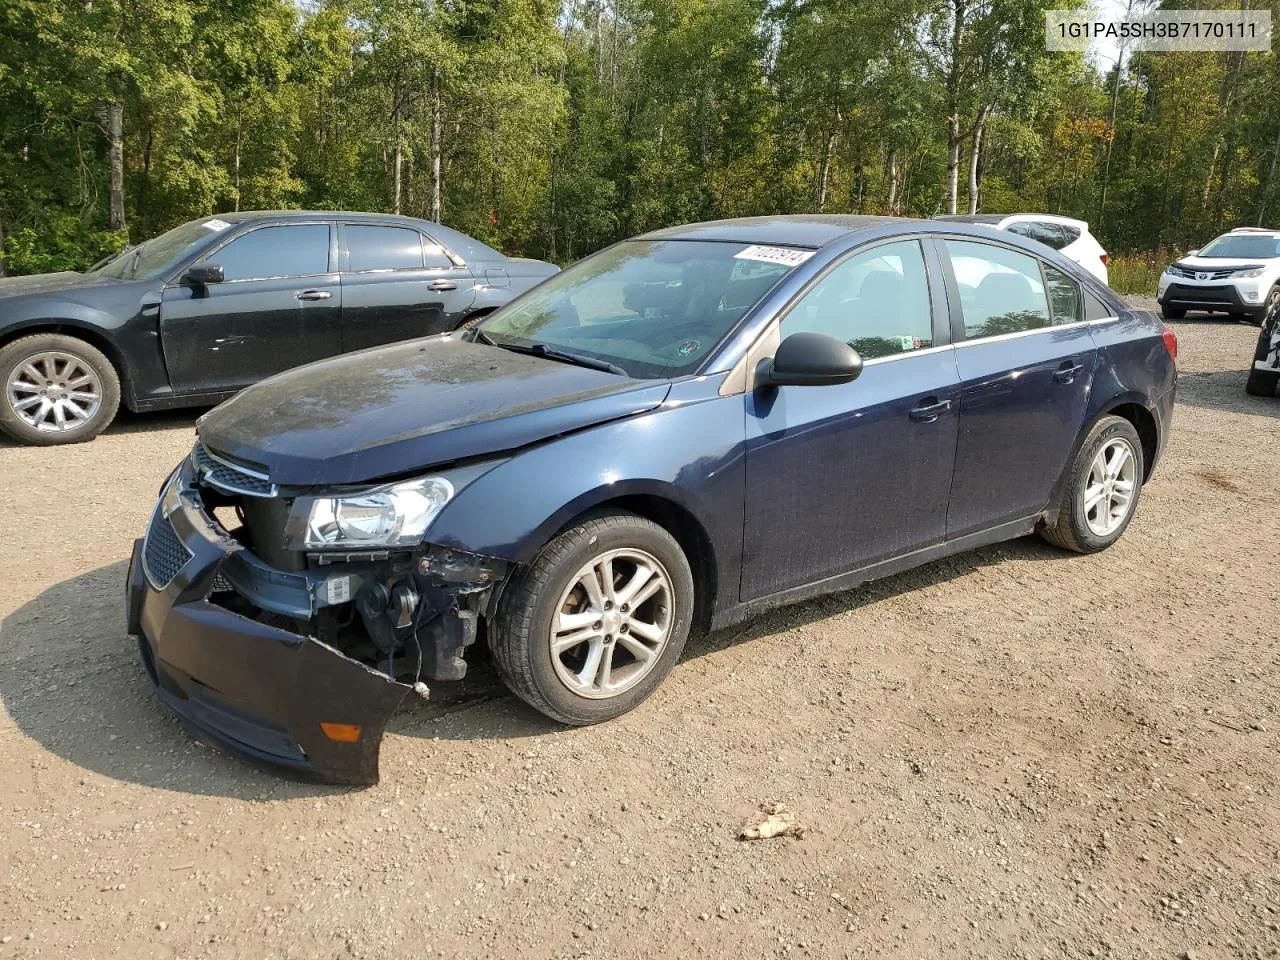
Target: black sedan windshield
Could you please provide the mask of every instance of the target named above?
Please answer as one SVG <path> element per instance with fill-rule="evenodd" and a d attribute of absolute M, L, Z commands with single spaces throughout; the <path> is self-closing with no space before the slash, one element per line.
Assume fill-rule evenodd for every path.
<path fill-rule="evenodd" d="M 1276 237 L 1267 235 L 1227 234 L 1217 238 L 1200 250 L 1198 256 L 1212 258 L 1247 259 L 1251 258 L 1268 259 L 1280 256 L 1280 241 Z"/>
<path fill-rule="evenodd" d="M 185 224 L 132 248 L 127 249 L 92 272 L 98 275 L 127 280 L 153 277 L 165 271 L 189 255 L 210 243 L 232 224 L 215 217 Z"/>
<path fill-rule="evenodd" d="M 556 352 L 607 361 L 635 378 L 670 378 L 693 372 L 747 311 L 811 252 L 806 250 L 711 241 L 641 240 L 620 243 L 562 272 L 483 322 L 479 333 L 496 345 L 516 348 L 543 345 Z"/>

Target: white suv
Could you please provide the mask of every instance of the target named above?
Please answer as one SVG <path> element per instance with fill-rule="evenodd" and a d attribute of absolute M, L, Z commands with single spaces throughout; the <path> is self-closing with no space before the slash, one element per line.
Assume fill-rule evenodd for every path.
<path fill-rule="evenodd" d="M 1040 242 L 1058 251 L 1067 258 L 1079 264 L 1104 284 L 1108 283 L 1108 254 L 1090 232 L 1088 222 L 1052 214 L 1022 213 L 1010 214 L 943 215 L 934 219 L 981 224 L 1020 235 Z"/>
<path fill-rule="evenodd" d="M 1260 324 L 1269 309 L 1280 303 L 1280 231 L 1257 228 L 1238 228 L 1218 237 L 1199 250 L 1190 250 L 1187 256 L 1165 269 L 1159 280 L 1157 297 L 1165 319 L 1180 319 L 1190 310 L 1221 312 Z"/>

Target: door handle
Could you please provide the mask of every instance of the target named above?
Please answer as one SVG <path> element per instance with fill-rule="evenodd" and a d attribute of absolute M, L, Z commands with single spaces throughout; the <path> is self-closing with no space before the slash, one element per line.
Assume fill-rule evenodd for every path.
<path fill-rule="evenodd" d="M 932 397 L 927 397 L 922 405 L 909 410 L 909 416 L 912 421 L 922 423 L 930 423 L 936 421 L 940 415 L 950 409 L 952 403 L 950 399 L 939 401 Z"/>
<path fill-rule="evenodd" d="M 1077 375 L 1084 369 L 1083 365 L 1074 363 L 1074 361 L 1067 361 L 1053 374 L 1053 378 L 1056 383 L 1063 384 L 1067 384 L 1072 383 Z"/>
<path fill-rule="evenodd" d="M 456 281 L 440 279 L 433 281 L 428 284 L 429 289 L 440 291 L 449 291 L 458 289 Z"/>
<path fill-rule="evenodd" d="M 295 294 L 296 299 L 302 301 L 317 301 L 330 299 L 332 295 L 331 292 L 322 290 L 304 290 Z"/>

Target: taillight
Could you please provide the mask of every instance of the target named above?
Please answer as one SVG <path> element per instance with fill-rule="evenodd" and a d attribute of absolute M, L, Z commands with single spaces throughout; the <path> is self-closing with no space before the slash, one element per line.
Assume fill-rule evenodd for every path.
<path fill-rule="evenodd" d="M 1178 354 L 1178 342 L 1176 334 L 1173 330 L 1166 328 L 1163 332 L 1163 341 L 1166 349 L 1172 361 L 1176 362 Z"/>
<path fill-rule="evenodd" d="M 1100 256 L 1100 260 L 1104 266 L 1109 266 L 1110 257 L 1107 253 L 1103 252 Z"/>

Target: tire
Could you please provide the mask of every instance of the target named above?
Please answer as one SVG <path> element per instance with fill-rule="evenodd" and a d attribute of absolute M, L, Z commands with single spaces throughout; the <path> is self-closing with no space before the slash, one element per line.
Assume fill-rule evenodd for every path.
<path fill-rule="evenodd" d="M 1280 382 L 1280 372 L 1271 372 L 1262 370 L 1253 369 L 1249 371 L 1245 389 L 1248 395 L 1263 397 L 1275 397 L 1277 386 Z"/>
<path fill-rule="evenodd" d="M 1056 522 L 1041 529 L 1040 534 L 1048 542 L 1058 547 L 1080 553 L 1094 553 L 1107 548 L 1122 536 L 1136 511 L 1141 492 L 1145 466 L 1141 441 L 1133 425 L 1122 417 L 1106 416 L 1093 427 L 1072 464 L 1059 508 Z M 1095 460 L 1105 451 L 1123 445 L 1127 445 L 1130 462 L 1121 465 L 1121 480 L 1127 478 L 1129 495 L 1122 514 L 1118 508 L 1103 517 L 1103 509 L 1114 502 L 1106 495 L 1100 504 L 1092 508 L 1087 504 L 1089 488 L 1096 488 L 1096 481 L 1108 474 L 1095 472 Z M 1118 482 L 1115 486 L 1122 493 L 1124 487 Z"/>
<path fill-rule="evenodd" d="M 471 329 L 478 323 L 490 315 L 493 311 L 487 309 L 467 315 L 455 328 L 455 332 L 462 332 Z"/>
<path fill-rule="evenodd" d="M 1247 318 L 1248 322 L 1260 327 L 1264 324 L 1266 318 L 1271 311 L 1280 307 L 1280 285 L 1276 285 L 1269 292 L 1261 308 L 1255 313 L 1250 314 Z"/>
<path fill-rule="evenodd" d="M 100 434 L 113 420 L 119 407 L 120 385 L 118 374 L 109 359 L 95 347 L 75 337 L 49 333 L 41 333 L 16 339 L 0 350 L 0 429 L 15 439 L 33 445 L 47 446 L 88 441 Z M 54 391 L 57 398 L 42 418 L 38 416 L 47 403 L 40 389 Z M 39 405 L 34 407 L 29 402 L 41 397 Z"/>
<path fill-rule="evenodd" d="M 1180 308 L 1161 304 L 1161 313 L 1163 318 L 1169 320 L 1176 320 L 1184 318 L 1187 312 L 1185 308 Z"/>
<path fill-rule="evenodd" d="M 557 721 L 572 725 L 585 725 L 612 719 L 634 708 L 653 692 L 678 661 L 689 632 L 694 608 L 694 582 L 688 561 L 676 540 L 657 523 L 624 511 L 589 513 L 546 545 L 519 581 L 507 588 L 489 632 L 489 643 L 496 669 L 509 689 L 535 709 Z M 621 602 L 640 569 L 632 561 L 641 555 L 657 562 L 650 577 L 666 583 L 632 610 Z M 616 607 L 602 590 L 593 600 L 579 576 L 589 570 L 598 590 L 602 582 L 593 565 L 603 557 L 613 557 Z M 593 635 L 553 654 L 552 623 L 571 642 L 575 635 Z M 656 629 L 651 620 L 666 626 L 662 642 L 645 640 L 638 631 L 641 624 L 648 632 Z M 631 652 L 636 646 L 651 647 L 655 653 L 644 661 Z M 573 686 L 573 674 L 589 675 L 592 688 Z M 614 690 L 599 689 L 604 675 L 612 679 Z M 592 668 L 590 658 L 597 647 L 602 651 Z M 581 617 L 596 617 L 595 622 L 572 623 Z M 606 656 L 613 669 L 602 669 Z"/>

